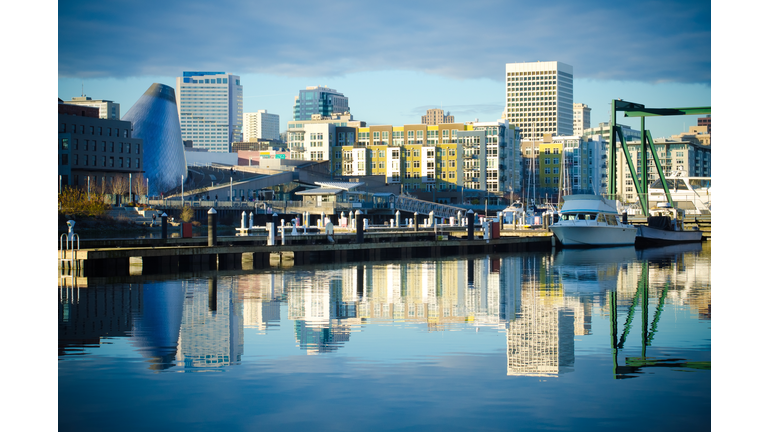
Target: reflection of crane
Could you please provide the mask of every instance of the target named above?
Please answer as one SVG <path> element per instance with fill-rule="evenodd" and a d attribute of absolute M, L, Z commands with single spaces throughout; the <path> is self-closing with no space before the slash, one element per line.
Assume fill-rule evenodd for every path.
<path fill-rule="evenodd" d="M 665 285 L 659 300 L 649 332 L 648 325 L 649 287 L 649 267 L 646 261 L 642 268 L 642 273 L 638 283 L 638 287 L 629 310 L 621 337 L 617 338 L 618 327 L 617 322 L 618 310 L 616 292 L 609 292 L 610 312 L 611 345 L 613 354 L 613 370 L 615 378 L 619 379 L 636 377 L 645 367 L 667 367 L 686 368 L 710 370 L 710 362 L 691 362 L 684 359 L 659 359 L 651 357 L 646 357 L 646 348 L 650 346 L 657 329 L 658 323 L 668 291 L 669 285 Z M 630 331 L 636 305 L 639 299 L 642 304 L 642 348 L 641 357 L 627 357 L 624 366 L 619 365 L 617 359 L 619 349 L 623 349 L 624 343 Z"/>

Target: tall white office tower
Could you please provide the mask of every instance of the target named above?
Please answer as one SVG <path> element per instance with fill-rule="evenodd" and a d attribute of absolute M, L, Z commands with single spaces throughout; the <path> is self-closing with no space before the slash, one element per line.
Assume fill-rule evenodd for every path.
<path fill-rule="evenodd" d="M 591 128 L 591 109 L 586 104 L 578 103 L 574 103 L 573 106 L 574 113 L 573 124 L 573 135 L 580 137 L 584 135 L 584 130 Z"/>
<path fill-rule="evenodd" d="M 243 110 L 243 89 L 238 76 L 221 72 L 198 72 L 183 72 L 183 76 L 176 79 L 176 100 L 179 111 L 179 117 L 183 141 L 192 141 L 193 148 L 202 148 L 212 152 L 230 152 L 231 142 L 242 142 Z"/>
<path fill-rule="evenodd" d="M 243 132 L 243 140 L 248 141 L 258 139 L 280 140 L 279 125 L 279 115 L 267 113 L 267 110 L 258 110 L 256 113 L 244 113 Z"/>
<path fill-rule="evenodd" d="M 556 61 L 544 62 L 506 63 L 506 106 L 504 117 L 508 122 L 521 128 L 521 138 L 526 139 L 541 138 L 544 134 L 559 135 L 573 135 L 573 67 L 564 63 Z"/>

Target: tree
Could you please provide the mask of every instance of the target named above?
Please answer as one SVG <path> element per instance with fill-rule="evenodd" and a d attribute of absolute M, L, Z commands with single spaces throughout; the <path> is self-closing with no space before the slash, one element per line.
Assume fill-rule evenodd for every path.
<path fill-rule="evenodd" d="M 147 181 L 145 177 L 141 174 L 136 174 L 138 175 L 133 176 L 132 185 L 132 192 L 139 196 L 143 195 L 147 195 Z"/>
<path fill-rule="evenodd" d="M 110 187 L 111 191 L 114 195 L 118 195 L 122 196 L 128 193 L 128 181 L 127 177 L 123 176 L 115 176 L 111 181 Z"/>

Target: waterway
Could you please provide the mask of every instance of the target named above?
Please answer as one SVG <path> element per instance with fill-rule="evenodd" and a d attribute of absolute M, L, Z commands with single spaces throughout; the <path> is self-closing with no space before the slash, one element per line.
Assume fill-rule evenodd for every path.
<path fill-rule="evenodd" d="M 241 431 L 370 430 L 570 430 L 609 431 L 709 430 L 711 426 L 711 245 L 707 243 L 641 250 L 631 247 L 380 262 L 202 274 L 183 278 L 92 279 L 86 287 L 58 287 L 58 425 L 60 431 L 213 430 Z"/>

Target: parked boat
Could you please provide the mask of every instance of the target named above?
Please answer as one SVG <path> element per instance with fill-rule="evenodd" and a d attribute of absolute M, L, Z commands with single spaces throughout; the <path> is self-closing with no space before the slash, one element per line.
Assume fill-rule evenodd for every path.
<path fill-rule="evenodd" d="M 685 171 L 680 170 L 673 172 L 671 176 L 666 179 L 674 207 L 685 211 L 689 214 L 711 214 L 711 177 L 689 177 Z M 658 179 L 649 186 L 649 207 L 652 208 L 668 202 L 668 199 L 661 183 L 661 179 Z"/>
<path fill-rule="evenodd" d="M 559 221 L 551 225 L 550 229 L 561 244 L 566 247 L 613 246 L 634 245 L 637 228 L 632 225 L 623 223 L 616 209 L 615 203 L 599 195 L 578 194 L 563 196 L 564 202 L 560 212 L 560 217 Z"/>
<path fill-rule="evenodd" d="M 685 211 L 673 207 L 667 203 L 661 203 L 658 208 L 650 210 L 650 214 L 647 220 L 647 225 L 637 225 L 637 235 L 636 242 L 637 246 L 659 245 L 681 243 L 702 242 L 702 232 L 696 227 L 688 230 L 684 228 L 683 220 Z"/>

